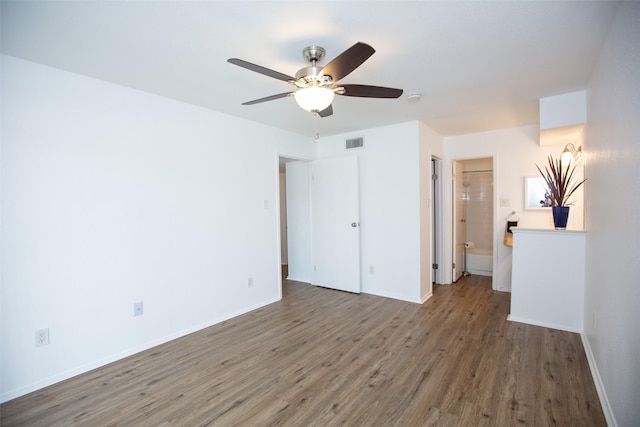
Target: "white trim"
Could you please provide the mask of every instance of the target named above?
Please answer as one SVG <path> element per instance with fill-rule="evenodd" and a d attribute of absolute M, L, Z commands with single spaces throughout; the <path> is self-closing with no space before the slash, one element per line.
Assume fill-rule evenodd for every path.
<path fill-rule="evenodd" d="M 373 291 L 369 290 L 366 292 L 362 291 L 361 293 L 371 295 L 387 298 L 408 302 L 413 303 L 421 304 L 424 302 L 420 299 L 413 299 L 401 294 L 397 294 L 392 292 L 385 292 Z"/>
<path fill-rule="evenodd" d="M 528 324 L 538 326 L 560 330 L 576 333 L 582 333 L 582 330 L 569 326 L 550 323 L 544 322 L 523 318 L 509 314 L 506 319 L 509 321 Z"/>
<path fill-rule="evenodd" d="M 422 296 L 421 301 L 422 305 L 423 304 L 433 296 L 433 292 L 430 292 L 429 294 Z"/>
<path fill-rule="evenodd" d="M 487 277 L 492 277 L 493 279 L 493 272 L 491 271 L 481 270 L 469 268 L 467 268 L 467 272 L 471 274 L 471 275 L 475 275 Z"/>
<path fill-rule="evenodd" d="M 278 299 L 282 299 L 283 292 L 282 273 L 282 243 L 281 214 L 281 196 L 280 191 L 281 187 L 280 178 L 280 154 L 276 151 L 275 155 L 276 169 L 276 199 L 274 205 L 276 221 L 276 250 L 277 264 L 279 267 L 277 270 L 277 275 Z"/>
<path fill-rule="evenodd" d="M 226 315 L 200 325 L 188 328 L 166 336 L 89 363 L 57 374 L 44 379 L 13 390 L 3 393 L 0 399 L 1 404 L 13 399 L 41 389 L 95 369 L 103 367 L 109 364 L 141 352 L 157 346 L 193 333 L 215 325 L 230 319 L 276 302 L 281 298 L 273 298 L 263 302 Z"/>
<path fill-rule="evenodd" d="M 298 278 L 293 276 L 289 276 L 285 279 L 289 281 L 293 281 L 297 282 L 311 285 L 311 284 L 308 279 L 309 278 Z"/>
<path fill-rule="evenodd" d="M 438 177 L 435 185 L 431 184 L 429 188 L 431 196 L 431 203 L 436 206 L 430 206 L 430 221 L 431 251 L 435 246 L 435 257 L 432 253 L 432 262 L 438 265 L 434 275 L 431 279 L 431 295 L 423 296 L 423 302 L 430 298 L 433 292 L 433 284 L 445 284 L 445 263 L 443 255 L 445 252 L 445 247 L 444 243 L 445 237 L 443 222 L 444 215 L 451 212 L 444 209 L 443 196 L 444 191 L 443 184 L 443 180 L 444 176 L 443 171 L 443 158 L 436 156 L 431 153 L 431 162 L 435 161 L 435 170 L 431 173 L 436 173 Z M 435 237 L 433 232 L 434 228 L 438 231 Z M 438 210 L 434 218 L 433 211 Z M 435 193 L 432 192 L 434 187 L 436 187 Z"/>
<path fill-rule="evenodd" d="M 617 423 L 614 416 L 613 412 L 597 367 L 596 361 L 586 334 L 582 332 L 580 335 L 582 340 L 583 346 L 597 392 L 605 418 L 608 426 L 613 427 L 617 427 Z"/>

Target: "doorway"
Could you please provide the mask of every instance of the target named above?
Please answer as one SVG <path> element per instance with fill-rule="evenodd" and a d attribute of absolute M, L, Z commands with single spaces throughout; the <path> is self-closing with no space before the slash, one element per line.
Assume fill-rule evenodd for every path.
<path fill-rule="evenodd" d="M 279 188 L 279 216 L 280 232 L 279 236 L 280 246 L 280 264 L 281 280 L 284 281 L 288 276 L 288 247 L 287 240 L 288 236 L 287 211 L 286 171 L 286 163 L 292 159 L 290 159 L 283 157 L 278 157 L 278 164 Z"/>
<path fill-rule="evenodd" d="M 453 275 L 453 282 L 457 281 L 461 276 L 472 275 L 493 276 L 494 236 L 494 170 L 492 157 L 457 160 L 453 162 Z"/>
<path fill-rule="evenodd" d="M 311 258 L 310 249 L 311 242 L 310 231 L 309 168 L 310 160 L 279 156 L 278 163 L 279 216 L 280 220 L 279 249 L 278 259 L 280 260 L 279 270 L 283 275 L 282 279 L 286 279 L 306 283 L 310 283 L 309 266 Z"/>
<path fill-rule="evenodd" d="M 352 156 L 311 160 L 279 158 L 280 175 L 280 250 L 281 268 L 287 270 L 287 279 L 300 282 L 358 293 L 360 292 L 360 242 L 359 197 L 358 192 L 359 186 L 358 159 Z"/>

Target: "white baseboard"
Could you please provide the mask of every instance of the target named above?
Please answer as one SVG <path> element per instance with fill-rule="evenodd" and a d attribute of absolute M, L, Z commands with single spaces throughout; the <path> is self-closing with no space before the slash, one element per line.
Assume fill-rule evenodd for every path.
<path fill-rule="evenodd" d="M 382 291 L 375 289 L 369 289 L 361 291 L 362 293 L 398 300 L 413 303 L 421 304 L 424 302 L 419 298 L 414 299 L 403 294 L 399 294 L 391 292 Z"/>
<path fill-rule="evenodd" d="M 469 268 L 468 271 L 471 275 L 476 275 L 488 277 L 492 277 L 493 276 L 493 272 L 492 271 Z"/>
<path fill-rule="evenodd" d="M 579 333 L 581 338 L 586 356 L 590 369 L 606 422 L 609 427 L 618 427 L 601 378 L 597 366 L 589 341 L 584 331 L 579 331 L 572 328 L 559 325 L 553 325 L 529 320 L 508 315 L 507 320 L 520 323 L 524 323 L 539 326 Z"/>
<path fill-rule="evenodd" d="M 286 277 L 286 280 L 298 282 L 308 284 L 310 284 L 310 282 L 309 278 L 301 277 L 297 277 L 289 275 L 289 276 Z"/>
<path fill-rule="evenodd" d="M 433 296 L 433 292 L 432 291 L 427 294 L 422 296 L 421 301 L 423 303 L 430 299 Z"/>
<path fill-rule="evenodd" d="M 554 329 L 556 329 L 581 334 L 582 330 L 578 328 L 572 326 L 556 324 L 544 322 L 513 316 L 511 314 L 507 316 L 507 320 L 515 322 L 522 323 Z"/>
<path fill-rule="evenodd" d="M 580 334 L 585 352 L 596 389 L 607 424 L 610 427 L 617 427 L 617 423 L 614 416 L 601 378 L 597 366 L 589 341 L 585 333 L 584 332 Z"/>
<path fill-rule="evenodd" d="M 42 380 L 5 392 L 0 395 L 0 403 L 4 403 L 15 398 L 19 397 L 65 380 L 101 367 L 173 340 L 206 328 L 265 306 L 277 302 L 281 298 L 272 298 L 259 303 L 211 320 L 211 321 L 185 329 L 120 352 L 89 363 L 84 365 L 73 368 L 46 378 Z"/>

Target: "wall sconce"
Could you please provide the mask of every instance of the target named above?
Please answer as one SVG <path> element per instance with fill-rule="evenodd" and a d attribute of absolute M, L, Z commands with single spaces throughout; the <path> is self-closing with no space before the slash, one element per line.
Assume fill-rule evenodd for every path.
<path fill-rule="evenodd" d="M 577 150 L 573 143 L 569 143 L 565 145 L 565 146 L 563 151 L 561 155 L 561 162 L 564 164 L 569 164 L 572 160 L 577 162 L 581 159 L 582 155 L 582 146 L 578 146 Z"/>

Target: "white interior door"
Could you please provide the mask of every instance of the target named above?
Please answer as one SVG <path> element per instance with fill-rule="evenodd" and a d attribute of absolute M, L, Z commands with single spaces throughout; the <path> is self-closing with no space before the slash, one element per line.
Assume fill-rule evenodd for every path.
<path fill-rule="evenodd" d="M 361 289 L 360 276 L 359 186 L 357 157 L 341 157 L 337 158 L 322 159 L 311 162 L 311 221 L 312 257 L 312 284 L 345 291 L 359 293 Z"/>
<path fill-rule="evenodd" d="M 466 237 L 465 234 L 465 217 L 463 196 L 464 192 L 463 181 L 462 166 L 459 161 L 454 161 L 453 164 L 453 225 L 453 271 L 453 282 L 457 281 L 462 275 L 464 267 L 464 245 Z"/>

